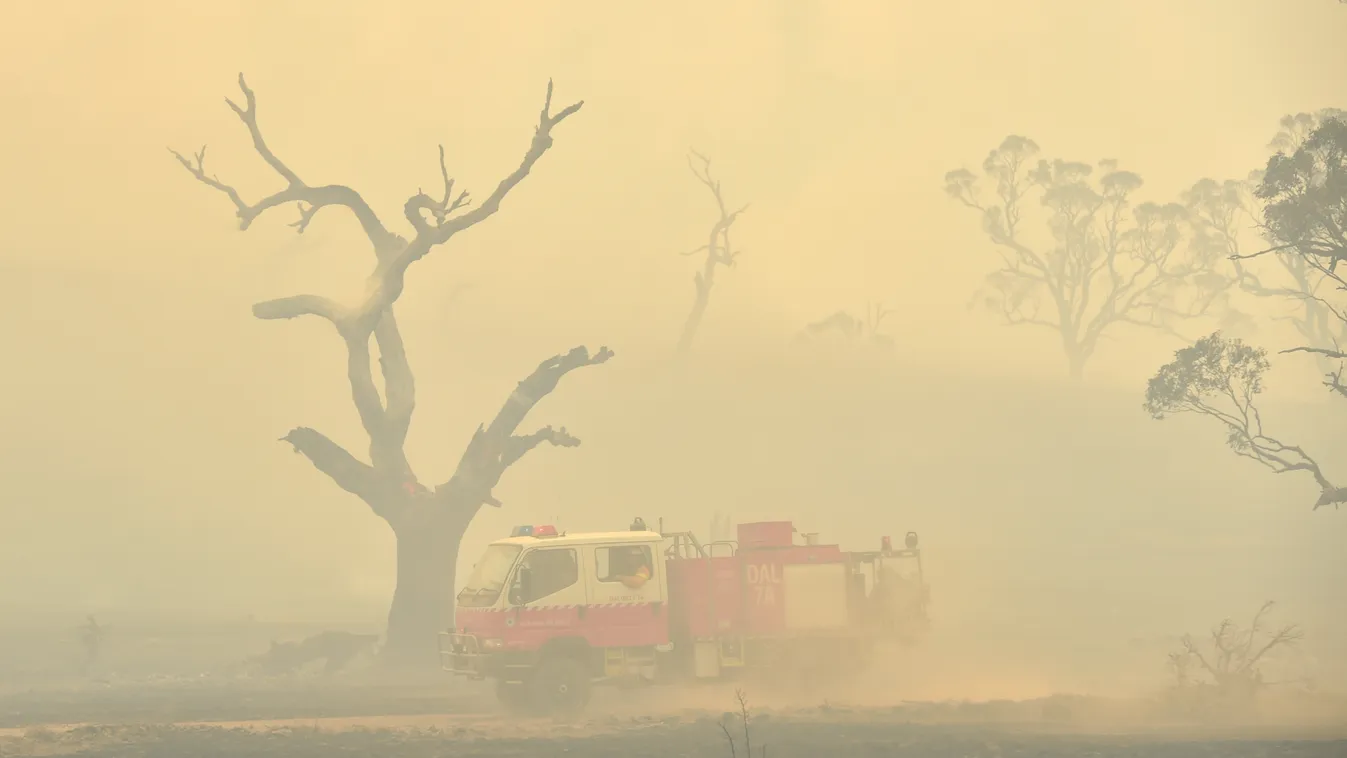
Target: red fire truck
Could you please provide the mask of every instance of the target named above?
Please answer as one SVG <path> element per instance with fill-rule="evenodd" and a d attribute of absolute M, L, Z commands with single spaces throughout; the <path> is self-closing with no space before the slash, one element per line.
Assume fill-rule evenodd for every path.
<path fill-rule="evenodd" d="M 929 593 L 923 577 L 917 534 L 908 532 L 902 549 L 895 550 L 887 536 L 875 552 L 843 552 L 837 545 L 819 544 L 816 534 L 800 534 L 789 521 L 739 524 L 736 540 L 702 544 L 690 533 L 649 530 L 639 518 L 628 531 L 564 534 L 549 526 L 517 527 L 509 537 L 489 544 L 457 597 L 455 628 L 440 635 L 441 667 L 458 675 L 495 681 L 498 698 L 509 708 L 549 712 L 583 709 L 594 682 L 640 683 L 718 679 L 752 673 L 799 678 L 860 668 L 876 642 L 887 637 L 911 645 L 926 631 Z"/>

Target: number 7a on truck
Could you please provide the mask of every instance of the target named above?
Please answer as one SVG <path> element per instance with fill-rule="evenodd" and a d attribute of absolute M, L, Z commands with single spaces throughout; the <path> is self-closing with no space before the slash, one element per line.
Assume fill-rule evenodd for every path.
<path fill-rule="evenodd" d="M 846 552 L 833 544 L 820 544 L 816 534 L 800 534 L 789 521 L 747 523 L 737 526 L 737 539 L 702 544 L 691 532 L 652 531 L 638 518 L 627 531 L 565 534 L 550 525 L 516 527 L 509 537 L 489 544 L 456 599 L 455 628 L 440 634 L 441 667 L 458 675 L 494 681 L 498 698 L 508 709 L 547 713 L 582 710 L 595 683 L 673 683 L 760 675 L 770 680 L 809 686 L 824 678 L 862 670 L 877 643 L 887 639 L 911 646 L 927 632 L 929 591 L 925 582 L 916 532 L 907 532 L 902 549 L 894 549 L 889 537 L 881 537 L 879 550 Z"/>

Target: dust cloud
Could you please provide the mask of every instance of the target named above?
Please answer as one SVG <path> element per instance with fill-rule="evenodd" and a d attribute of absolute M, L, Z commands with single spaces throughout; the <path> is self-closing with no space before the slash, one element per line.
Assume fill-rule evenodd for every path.
<path fill-rule="evenodd" d="M 554 132 L 555 143 L 491 218 L 413 265 L 397 309 L 419 393 L 406 451 L 424 483 L 447 481 L 466 443 L 540 360 L 579 345 L 613 347 L 613 361 L 567 376 L 524 426 L 563 425 L 584 442 L 577 449 L 541 447 L 508 471 L 462 541 L 460 577 L 487 542 L 520 523 L 553 523 L 571 531 L 622 529 L 634 516 L 703 534 L 714 517 L 790 521 L 848 549 L 877 549 L 881 536 L 920 533 L 932 595 L 930 646 L 869 685 L 881 700 L 1022 699 L 1063 692 L 1123 696 L 1162 688 L 1178 638 L 1276 599 L 1278 619 L 1301 624 L 1307 639 L 1275 662 L 1283 678 L 1347 689 L 1347 521 L 1333 510 L 1310 513 L 1314 484 L 1233 457 L 1218 430 L 1191 417 L 1155 422 L 1140 409 L 1146 380 L 1183 342 L 1142 328 L 1116 330 L 1074 383 L 1051 331 L 1008 327 L 969 302 L 999 259 L 975 219 L 941 192 L 946 170 L 977 166 L 1008 133 L 1030 136 L 1050 155 L 1092 163 L 1109 158 L 1146 179 L 1138 197 L 1169 203 L 1200 177 L 1239 178 L 1262 165 L 1282 115 L 1344 104 L 1347 10 L 1329 0 L 1088 3 L 1073 0 L 909 2 L 582 2 L 321 4 L 284 0 L 262 4 L 11 2 L 0 38 L 0 84 L 9 117 L 1 123 L 0 377 L 0 635 L 22 646 L 0 654 L 0 680 L 69 676 L 80 651 L 74 628 L 90 613 L 111 625 L 107 655 L 126 671 L 200 670 L 259 652 L 284 624 L 381 631 L 396 572 L 392 531 L 278 439 L 294 426 L 312 426 L 363 457 L 367 441 L 352 407 L 343 344 L 319 319 L 259 322 L 248 311 L 254 302 L 307 291 L 354 303 L 374 260 L 350 213 L 326 208 L 297 236 L 293 203 L 270 211 L 241 233 L 227 198 L 195 182 L 165 149 L 207 151 L 207 169 L 252 201 L 283 188 L 223 101 L 245 72 L 269 146 L 309 184 L 348 183 L 400 234 L 407 197 L 440 187 L 436 145 L 458 185 L 482 200 L 525 152 L 550 77 L 557 103 L 586 102 Z M 693 299 L 697 258 L 679 256 L 705 242 L 716 209 L 686 165 L 689 147 L 710 157 L 730 206 L 750 205 L 734 225 L 737 265 L 722 270 L 691 356 L 675 362 L 672 350 Z M 1313 366 L 1281 362 L 1264 414 L 1332 466 L 1347 450 Z M 806 323 L 881 302 L 894 350 L 796 341 Z M 1254 338 L 1276 345 L 1285 328 L 1269 318 Z"/>

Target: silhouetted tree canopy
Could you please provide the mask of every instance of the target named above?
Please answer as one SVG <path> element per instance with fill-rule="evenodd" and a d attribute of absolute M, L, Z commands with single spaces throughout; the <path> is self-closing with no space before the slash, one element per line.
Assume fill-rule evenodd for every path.
<path fill-rule="evenodd" d="M 988 154 L 981 170 L 991 189 L 984 192 L 979 177 L 965 168 L 946 173 L 946 194 L 979 213 L 983 231 L 1000 251 L 1001 265 L 987 276 L 988 290 L 983 303 L 1013 325 L 1033 325 L 1058 332 L 1072 377 L 1079 378 L 1103 335 L 1121 324 L 1173 332 L 1181 321 L 1206 314 L 1228 289 L 1231 280 L 1220 274 L 1220 256 L 1207 246 L 1187 244 L 1188 210 L 1182 203 L 1134 202 L 1134 196 L 1144 183 L 1139 175 L 1119 169 L 1115 160 L 1100 161 L 1097 166 L 1074 161 L 1038 159 L 1039 145 L 1026 137 L 1011 135 Z M 1046 233 L 1035 243 L 1025 231 L 1032 200 L 1038 200 Z"/>
<path fill-rule="evenodd" d="M 1241 286 L 1258 294 L 1286 295 L 1314 305 L 1305 312 L 1333 327 L 1326 330 L 1307 330 L 1317 322 L 1301 321 L 1301 336 L 1308 339 L 1345 333 L 1347 313 L 1343 308 L 1347 285 L 1339 266 L 1347 256 L 1347 122 L 1340 111 L 1325 111 L 1316 116 L 1302 114 L 1282 120 L 1283 131 L 1273 145 L 1279 148 L 1268 162 L 1251 194 L 1263 204 L 1260 228 L 1270 246 L 1249 254 L 1240 254 L 1231 222 L 1241 203 L 1237 184 L 1199 183 L 1190 194 L 1191 205 L 1205 221 L 1204 235 L 1214 248 L 1224 247 L 1234 262 Z M 1236 454 L 1256 461 L 1277 473 L 1308 471 L 1322 490 L 1314 508 L 1347 502 L 1347 489 L 1334 486 L 1306 450 L 1267 435 L 1255 399 L 1262 391 L 1264 376 L 1271 366 L 1265 350 L 1216 332 L 1176 352 L 1174 360 L 1159 369 L 1148 383 L 1144 408 L 1158 419 L 1177 413 L 1193 413 L 1214 418 L 1226 427 L 1228 444 Z M 1297 282 L 1313 284 L 1299 289 L 1271 290 L 1245 268 L 1245 261 L 1276 255 L 1286 270 L 1305 274 Z M 1324 383 L 1334 394 L 1347 398 L 1347 387 L 1342 381 L 1344 353 L 1339 343 L 1292 346 L 1280 352 L 1313 354 L 1337 366 L 1328 372 Z"/>

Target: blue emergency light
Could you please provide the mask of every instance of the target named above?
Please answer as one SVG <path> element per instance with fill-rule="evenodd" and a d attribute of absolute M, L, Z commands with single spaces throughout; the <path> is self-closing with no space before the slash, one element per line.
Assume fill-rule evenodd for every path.
<path fill-rule="evenodd" d="M 554 525 L 543 525 L 537 526 L 531 525 L 515 526 L 510 533 L 510 537 L 530 536 L 539 538 L 544 537 L 554 537 L 559 535 Z"/>

